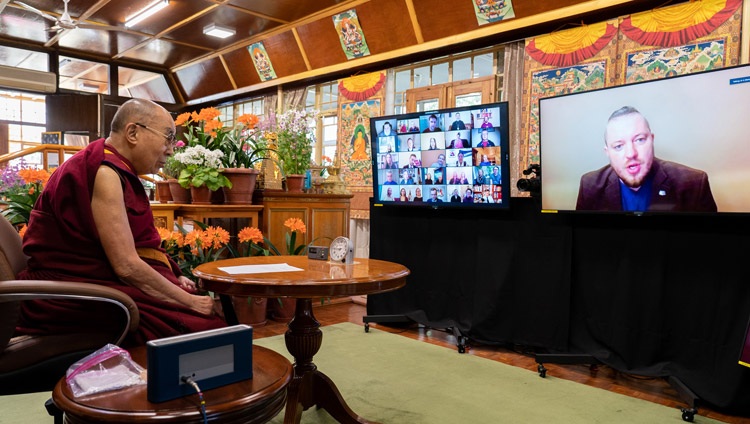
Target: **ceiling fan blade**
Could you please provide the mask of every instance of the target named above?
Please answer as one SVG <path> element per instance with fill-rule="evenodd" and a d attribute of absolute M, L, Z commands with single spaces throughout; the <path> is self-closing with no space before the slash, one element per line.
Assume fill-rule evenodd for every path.
<path fill-rule="evenodd" d="M 14 3 L 22 7 L 23 8 L 35 13 L 45 18 L 54 22 L 57 22 L 57 18 L 42 11 L 24 3 L 19 1 L 14 1 Z"/>

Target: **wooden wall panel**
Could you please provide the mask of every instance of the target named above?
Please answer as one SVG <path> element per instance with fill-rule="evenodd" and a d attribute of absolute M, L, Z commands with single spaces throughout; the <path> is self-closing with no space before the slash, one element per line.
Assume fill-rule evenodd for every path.
<path fill-rule="evenodd" d="M 48 131 L 64 131 L 89 132 L 90 140 L 93 140 L 101 131 L 99 119 L 100 115 L 100 104 L 98 95 L 76 94 L 59 94 L 47 96 L 45 104 L 46 112 L 46 127 Z"/>
<path fill-rule="evenodd" d="M 215 94 L 221 92 L 230 91 L 234 88 L 219 58 L 216 57 L 180 70 L 176 72 L 177 81 L 181 86 L 185 94 L 185 98 L 198 98 Z"/>
<path fill-rule="evenodd" d="M 293 34 L 290 30 L 264 40 L 263 44 L 268 54 L 277 77 L 289 76 L 298 73 L 304 72 L 308 70 L 305 64 L 304 59 Z"/>
<path fill-rule="evenodd" d="M 338 35 L 331 17 L 323 19 L 301 26 L 297 29 L 305 51 L 312 68 L 315 69 L 337 64 L 347 62 L 346 56 L 341 46 Z"/>
<path fill-rule="evenodd" d="M 417 44 L 417 39 L 405 0 L 378 0 L 363 4 L 355 8 L 368 45 L 372 54 L 386 53 L 389 51 Z"/>
<path fill-rule="evenodd" d="M 248 86 L 262 82 L 258 74 L 247 48 L 243 48 L 229 52 L 223 56 L 225 61 L 236 84 L 239 88 Z"/>
<path fill-rule="evenodd" d="M 424 41 L 426 42 L 450 36 L 458 35 L 462 33 L 479 28 L 471 1 L 451 2 L 438 2 L 430 0 L 412 0 L 421 30 Z"/>

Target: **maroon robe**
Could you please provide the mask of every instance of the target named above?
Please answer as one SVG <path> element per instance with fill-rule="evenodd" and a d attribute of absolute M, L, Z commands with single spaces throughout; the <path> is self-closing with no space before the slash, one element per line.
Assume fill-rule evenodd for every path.
<path fill-rule="evenodd" d="M 221 327 L 226 325 L 220 318 L 201 314 L 179 304 L 166 302 L 149 295 L 137 288 L 119 280 L 106 256 L 94 222 L 91 204 L 95 175 L 101 165 L 109 166 L 119 174 L 129 223 L 136 248 L 150 248 L 162 251 L 160 237 L 154 225 L 149 201 L 144 189 L 130 162 L 100 138 L 62 164 L 52 175 L 32 211 L 23 245 L 24 253 L 29 256 L 28 267 L 20 273 L 19 279 L 37 279 L 87 282 L 113 287 L 129 295 L 137 303 L 140 314 L 140 324 L 135 334 L 130 334 L 123 344 L 127 346 L 140 345 L 153 339 Z M 121 318 L 112 315 L 111 307 L 62 301 L 25 302 L 17 331 L 22 334 L 43 334 L 80 331 L 81 327 L 110 330 L 121 324 Z M 180 274 L 177 264 L 170 260 L 171 268 L 157 260 L 144 259 L 150 266 L 177 286 Z"/>

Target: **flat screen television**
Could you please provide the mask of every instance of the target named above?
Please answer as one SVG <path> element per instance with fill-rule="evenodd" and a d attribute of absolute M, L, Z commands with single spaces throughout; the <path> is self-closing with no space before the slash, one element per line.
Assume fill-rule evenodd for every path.
<path fill-rule="evenodd" d="M 370 118 L 370 124 L 373 164 L 374 204 L 379 205 L 443 208 L 468 208 L 507 209 L 509 205 L 509 155 L 508 106 L 507 102 L 496 103 Z"/>
<path fill-rule="evenodd" d="M 541 206 L 543 211 L 577 211 L 643 214 L 674 213 L 750 213 L 750 66 L 744 65 L 542 99 L 539 103 L 541 186 Z"/>

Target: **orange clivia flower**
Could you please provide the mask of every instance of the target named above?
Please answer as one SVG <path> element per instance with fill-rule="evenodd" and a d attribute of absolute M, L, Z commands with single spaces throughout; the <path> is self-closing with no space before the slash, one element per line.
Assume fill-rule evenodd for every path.
<path fill-rule="evenodd" d="M 223 126 L 221 122 L 217 119 L 216 120 L 212 120 L 205 123 L 204 126 L 204 132 L 210 134 L 212 137 L 216 137 L 217 133 L 217 131 L 215 130 L 221 129 Z"/>
<path fill-rule="evenodd" d="M 193 120 L 200 121 L 204 121 L 208 122 L 220 116 L 220 111 L 213 107 L 201 109 L 197 116 L 199 118 Z"/>
<path fill-rule="evenodd" d="M 194 249 L 198 247 L 202 240 L 203 230 L 193 230 L 186 234 L 184 236 L 183 246 L 189 246 Z"/>
<path fill-rule="evenodd" d="M 237 119 L 237 122 L 243 125 L 248 128 L 252 129 L 255 128 L 259 121 L 259 119 L 257 115 L 253 114 L 242 114 L 244 115 L 240 115 Z"/>
<path fill-rule="evenodd" d="M 220 248 L 228 243 L 230 238 L 229 234 L 226 230 L 221 227 L 217 227 L 209 226 L 205 231 L 207 244 L 206 242 L 205 247 L 212 247 L 216 249 Z"/>
<path fill-rule="evenodd" d="M 29 188 L 28 193 L 29 195 L 33 195 L 34 194 L 36 190 L 36 186 L 35 185 L 31 185 Z"/>
<path fill-rule="evenodd" d="M 242 243 L 246 242 L 250 242 L 258 244 L 263 242 L 263 236 L 262 231 L 255 227 L 246 227 L 239 231 L 238 236 L 238 240 Z"/>
<path fill-rule="evenodd" d="M 23 179 L 25 183 L 41 183 L 42 185 L 46 184 L 49 179 L 51 175 L 48 171 L 44 170 L 40 170 L 28 168 L 18 170 L 17 175 Z"/>
<path fill-rule="evenodd" d="M 303 234 L 306 233 L 306 227 L 304 223 L 301 219 L 297 218 L 288 218 L 284 223 L 284 225 L 292 231 L 298 231 Z"/>
<path fill-rule="evenodd" d="M 178 126 L 186 124 L 190 120 L 191 114 L 190 112 L 184 112 L 176 117 L 174 122 L 176 126 Z"/>
<path fill-rule="evenodd" d="M 160 238 L 162 241 L 166 241 L 170 239 L 172 232 L 169 230 L 165 228 L 161 227 L 157 227 L 157 231 L 159 234 Z"/>
<path fill-rule="evenodd" d="M 23 224 L 21 228 L 20 228 L 18 233 L 21 238 L 22 240 L 27 230 L 27 225 L 25 224 Z"/>

